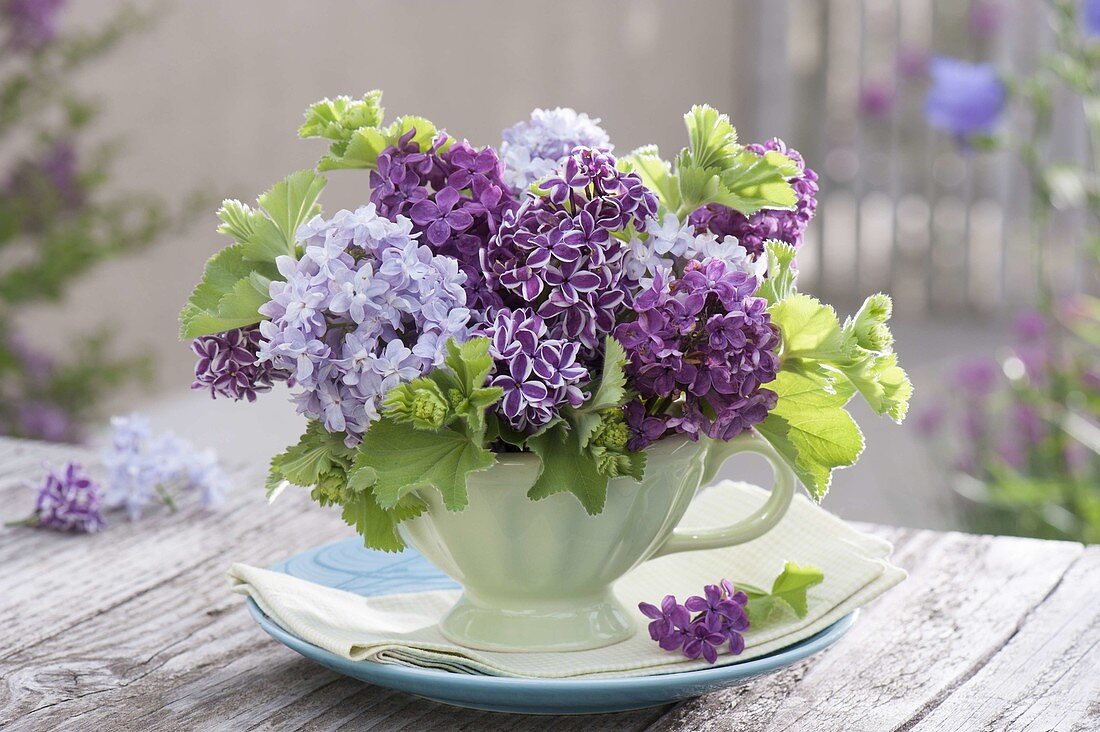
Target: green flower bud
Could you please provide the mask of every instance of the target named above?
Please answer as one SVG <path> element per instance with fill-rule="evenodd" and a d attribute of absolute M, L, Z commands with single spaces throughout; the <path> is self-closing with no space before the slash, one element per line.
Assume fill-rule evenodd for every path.
<path fill-rule="evenodd" d="M 880 293 L 868 297 L 853 319 L 852 330 L 859 346 L 870 351 L 881 352 L 889 350 L 893 343 L 893 337 L 886 323 L 892 315 L 892 300 L 886 295 Z"/>
<path fill-rule="evenodd" d="M 621 410 L 613 409 L 602 413 L 600 423 L 594 431 L 590 441 L 593 445 L 619 451 L 624 450 L 630 437 L 630 433 Z"/>
<path fill-rule="evenodd" d="M 414 394 L 411 410 L 411 416 L 414 426 L 431 429 L 437 429 L 444 425 L 448 411 L 448 405 L 435 394 L 427 390 L 418 390 Z"/>
<path fill-rule="evenodd" d="M 450 406 L 437 385 L 429 379 L 418 379 L 406 384 L 402 384 L 390 390 L 385 399 L 383 406 L 383 412 L 398 422 L 411 422 L 415 428 L 433 430 L 438 429 L 445 424 L 451 412 Z"/>

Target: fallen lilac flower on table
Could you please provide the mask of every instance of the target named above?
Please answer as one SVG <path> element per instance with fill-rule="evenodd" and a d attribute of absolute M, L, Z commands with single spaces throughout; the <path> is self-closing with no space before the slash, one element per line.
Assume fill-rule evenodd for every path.
<path fill-rule="evenodd" d="M 104 528 L 106 523 L 101 513 L 102 489 L 83 469 L 79 463 L 71 461 L 60 467 L 49 467 L 38 486 L 34 512 L 27 519 L 7 524 L 50 529 L 63 532 L 94 533 Z"/>
<path fill-rule="evenodd" d="M 162 503 L 175 510 L 182 494 L 197 492 L 201 506 L 209 508 L 221 503 L 230 483 L 212 450 L 199 450 L 189 442 L 169 432 L 154 433 L 145 417 L 136 414 L 126 417 L 116 417 L 111 420 L 114 428 L 111 446 L 103 453 L 102 459 L 107 472 L 107 504 L 112 508 L 125 508 L 131 520 L 139 519 L 150 504 Z"/>

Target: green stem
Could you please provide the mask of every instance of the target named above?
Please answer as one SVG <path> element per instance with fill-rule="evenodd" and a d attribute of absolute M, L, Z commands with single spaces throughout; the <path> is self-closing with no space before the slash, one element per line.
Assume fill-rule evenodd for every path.
<path fill-rule="evenodd" d="M 157 495 L 162 501 L 174 514 L 178 509 L 178 505 L 171 493 L 163 486 L 157 486 L 156 491 Z"/>
<path fill-rule="evenodd" d="M 4 522 L 3 527 L 34 527 L 38 525 L 38 519 L 37 515 L 33 514 L 23 519 Z"/>

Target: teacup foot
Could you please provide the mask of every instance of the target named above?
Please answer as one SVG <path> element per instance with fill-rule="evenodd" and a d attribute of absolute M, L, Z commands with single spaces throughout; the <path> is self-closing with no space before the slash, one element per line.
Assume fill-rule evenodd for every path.
<path fill-rule="evenodd" d="M 553 652 L 587 650 L 608 646 L 629 639 L 637 630 L 636 624 L 626 610 L 610 592 L 591 598 L 574 600 L 532 601 L 527 599 L 520 603 L 480 602 L 465 592 L 440 623 L 440 630 L 447 639 L 462 646 L 482 650 L 505 652 Z"/>

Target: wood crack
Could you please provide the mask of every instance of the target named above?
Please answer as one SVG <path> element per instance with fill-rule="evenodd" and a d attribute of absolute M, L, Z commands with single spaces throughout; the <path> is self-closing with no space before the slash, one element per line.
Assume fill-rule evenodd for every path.
<path fill-rule="evenodd" d="M 960 688 L 973 678 L 1019 634 L 1029 620 L 1039 609 L 1061 586 L 1067 574 L 1082 558 L 1083 554 L 1067 566 L 1058 579 L 1038 601 L 1032 605 L 1026 614 L 1019 619 L 1012 631 L 1000 646 L 983 655 L 963 674 L 957 677 L 937 695 L 926 703 L 902 724 L 894 728 L 893 732 L 909 732 L 951 697 Z"/>

